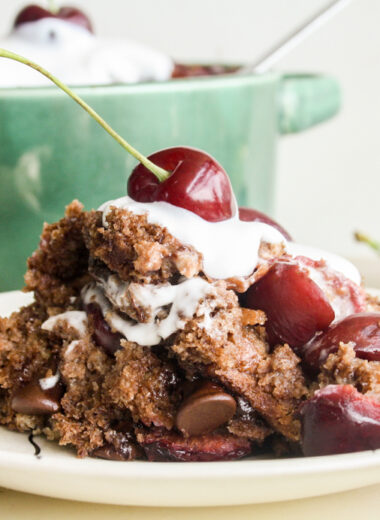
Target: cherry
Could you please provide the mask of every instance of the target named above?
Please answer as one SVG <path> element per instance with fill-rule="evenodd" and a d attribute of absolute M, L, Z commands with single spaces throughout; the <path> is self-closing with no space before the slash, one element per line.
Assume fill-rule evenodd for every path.
<path fill-rule="evenodd" d="M 380 448 L 380 403 L 376 400 L 360 393 L 351 385 L 330 385 L 316 392 L 313 397 L 301 405 L 300 412 L 302 427 L 302 448 L 305 456 L 327 455 L 377 449 Z"/>
<path fill-rule="evenodd" d="M 289 234 L 282 226 L 265 214 L 257 210 L 245 207 L 239 207 L 239 216 L 240 220 L 245 221 L 255 221 L 260 222 L 271 225 L 281 232 L 286 239 L 290 241 L 293 240 Z"/>
<path fill-rule="evenodd" d="M 315 260 L 302 256 L 297 256 L 293 260 L 307 270 L 311 279 L 313 279 L 322 290 L 329 301 L 335 312 L 335 320 L 339 320 L 351 314 L 361 312 L 366 309 L 366 293 L 359 285 L 348 278 L 341 273 L 330 268 L 324 260 Z"/>
<path fill-rule="evenodd" d="M 183 78 L 205 76 L 213 75 L 230 74 L 236 72 L 239 68 L 238 66 L 212 65 L 195 64 L 193 65 L 179 63 L 175 63 L 174 69 L 172 73 L 172 78 Z"/>
<path fill-rule="evenodd" d="M 91 303 L 84 306 L 88 315 L 91 319 L 94 330 L 93 335 L 93 339 L 98 346 L 102 347 L 107 354 L 112 355 L 121 348 L 120 342 L 123 337 L 121 334 L 112 332 L 111 328 L 105 320 L 102 313 L 101 309 L 98 304 Z"/>
<path fill-rule="evenodd" d="M 0 49 L 0 56 L 20 62 L 38 71 L 59 87 L 83 108 L 129 153 L 141 163 L 133 171 L 128 183 L 128 194 L 137 201 L 165 201 L 192 211 L 208 221 L 216 222 L 230 218 L 235 215 L 237 210 L 234 196 L 228 176 L 220 165 L 213 158 L 203 151 L 186 147 L 178 147 L 166 149 L 158 152 L 147 158 L 125 140 L 94 110 L 82 99 L 61 81 L 39 65 L 19 55 L 4 49 Z"/>
<path fill-rule="evenodd" d="M 267 322 L 266 327 L 270 344 L 285 343 L 296 349 L 303 345 L 313 337 L 317 331 L 325 330 L 333 320 L 335 316 L 334 310 L 320 287 L 311 279 L 307 270 L 293 261 L 278 261 L 267 273 L 248 289 L 245 300 L 245 305 L 249 308 L 263 310 L 267 316 Z"/>
<path fill-rule="evenodd" d="M 133 199 L 140 202 L 164 201 L 191 211 L 208 221 L 215 222 L 231 218 L 235 213 L 235 201 L 230 182 L 226 172 L 216 160 L 206 153 L 197 149 L 182 146 L 164 149 L 153 154 L 148 157 L 153 163 L 170 172 L 165 179 L 161 181 L 144 166 L 140 164 L 133 170 L 129 178 L 127 187 L 128 195 Z"/>
<path fill-rule="evenodd" d="M 138 434 L 138 439 L 146 454 L 149 461 L 165 462 L 170 461 L 195 462 L 236 460 L 249 455 L 252 451 L 251 441 L 243 437 L 238 437 L 221 431 L 197 436 L 185 437 L 181 434 L 171 431 L 167 431 L 159 429 L 150 429 L 149 431 Z"/>
<path fill-rule="evenodd" d="M 351 342 L 355 343 L 355 349 L 357 357 L 373 361 L 380 361 L 380 313 L 363 312 L 351 315 L 330 326 L 323 334 L 317 336 L 301 349 L 301 356 L 306 365 L 315 370 L 318 370 L 320 366 L 324 363 L 329 354 L 336 352 L 338 350 L 340 342 L 346 343 Z"/>
<path fill-rule="evenodd" d="M 86 29 L 90 32 L 93 32 L 92 24 L 88 17 L 80 10 L 74 7 L 62 7 L 56 12 L 50 11 L 35 4 L 31 4 L 23 8 L 18 14 L 14 22 L 14 27 L 27 23 L 37 21 L 46 18 L 57 18 L 80 26 Z"/>

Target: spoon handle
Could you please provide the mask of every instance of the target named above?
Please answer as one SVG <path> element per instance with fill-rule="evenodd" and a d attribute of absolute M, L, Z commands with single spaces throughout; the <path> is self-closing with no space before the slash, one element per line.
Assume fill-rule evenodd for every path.
<path fill-rule="evenodd" d="M 276 63 L 285 55 L 298 45 L 320 27 L 349 4 L 352 0 L 335 0 L 305 21 L 288 35 L 278 42 L 269 50 L 253 63 L 243 68 L 240 72 L 249 73 L 264 73 L 271 69 L 275 63 Z"/>

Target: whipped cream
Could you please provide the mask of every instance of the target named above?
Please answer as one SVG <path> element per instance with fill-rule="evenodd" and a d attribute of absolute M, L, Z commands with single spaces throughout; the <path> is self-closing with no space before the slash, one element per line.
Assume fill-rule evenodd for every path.
<path fill-rule="evenodd" d="M 272 226 L 259 222 L 247 222 L 239 220 L 237 214 L 230 219 L 219 222 L 209 222 L 192 212 L 165 202 L 139 203 L 126 196 L 115 200 L 107 202 L 98 209 L 103 212 L 103 225 L 107 226 L 106 216 L 112 207 L 126 209 L 136 214 L 146 214 L 149 223 L 166 227 L 171 234 L 184 244 L 193 246 L 197 251 L 203 254 L 204 272 L 210 277 L 216 279 L 250 276 L 259 261 L 259 249 L 262 242 L 273 243 L 280 243 L 285 240 L 282 234 Z"/>
<path fill-rule="evenodd" d="M 73 340 L 67 347 L 64 355 L 67 356 L 71 354 L 76 348 L 80 343 L 80 340 Z"/>
<path fill-rule="evenodd" d="M 39 379 L 39 384 L 42 390 L 46 391 L 56 386 L 60 378 L 60 375 L 58 371 L 55 375 L 48 377 Z"/>
<path fill-rule="evenodd" d="M 122 310 L 126 308 L 130 305 L 132 296 L 129 290 L 132 284 L 128 282 L 128 283 L 120 279 L 118 275 L 111 275 L 104 279 L 99 279 L 98 282 L 102 287 L 105 294 L 108 299 L 113 305 Z"/>
<path fill-rule="evenodd" d="M 327 266 L 336 271 L 341 273 L 359 286 L 361 282 L 361 276 L 359 271 L 353 264 L 343 257 L 330 252 L 325 251 L 321 249 L 306 245 L 303 245 L 292 242 L 288 242 L 287 247 L 287 252 L 293 256 L 304 256 L 316 261 L 325 260 Z"/>
<path fill-rule="evenodd" d="M 63 313 L 53 316 L 47 319 L 41 326 L 42 329 L 48 331 L 53 331 L 57 325 L 63 322 L 67 323 L 70 327 L 76 331 L 80 337 L 85 336 L 87 329 L 87 314 L 83 311 L 68 311 Z"/>
<path fill-rule="evenodd" d="M 13 29 L 9 36 L 0 40 L 0 47 L 22 55 L 36 62 L 47 69 L 61 80 L 71 85 L 99 85 L 119 83 L 133 83 L 145 81 L 161 81 L 170 79 L 173 68 L 173 61 L 166 55 L 156 50 L 135 42 L 126 40 L 110 40 L 97 37 L 78 25 L 63 20 L 52 18 L 45 18 L 40 20 L 23 24 Z M 2 59 L 0 63 L 0 87 L 30 87 L 51 85 L 50 81 L 39 73 L 18 63 L 8 60 Z"/>
<path fill-rule="evenodd" d="M 150 307 L 150 320 L 143 324 L 120 316 L 117 312 L 113 311 L 110 302 L 105 296 L 103 289 L 98 284 L 90 284 L 82 289 L 82 299 L 85 304 L 96 303 L 101 308 L 103 316 L 112 329 L 122 334 L 127 340 L 145 346 L 158 345 L 162 339 L 166 339 L 172 334 L 184 328 L 186 321 L 194 316 L 201 300 L 208 294 L 213 293 L 214 289 L 212 285 L 199 277 L 195 277 L 173 286 L 168 283 L 156 285 L 150 284 L 139 286 L 139 290 L 135 293 L 141 306 Z M 159 320 L 158 315 L 166 306 L 170 306 L 167 316 Z"/>
<path fill-rule="evenodd" d="M 245 277 L 251 275 L 260 261 L 259 251 L 262 242 L 274 244 L 283 244 L 287 253 L 293 256 L 305 256 L 314 260 L 324 259 L 330 268 L 341 273 L 355 283 L 360 284 L 361 279 L 360 274 L 356 267 L 347 260 L 339 256 L 319 249 L 290 242 L 274 227 L 260 222 L 247 222 L 239 220 L 237 214 L 230 219 L 219 222 L 208 222 L 192 212 L 165 202 L 139 203 L 127 196 L 118 199 L 109 201 L 100 206 L 99 210 L 103 212 L 103 225 L 107 227 L 107 216 L 112 207 L 125 209 L 139 215 L 146 214 L 149 223 L 166 227 L 171 234 L 184 244 L 192 246 L 203 255 L 204 272 L 211 278 L 218 279 L 225 279 L 235 277 Z"/>

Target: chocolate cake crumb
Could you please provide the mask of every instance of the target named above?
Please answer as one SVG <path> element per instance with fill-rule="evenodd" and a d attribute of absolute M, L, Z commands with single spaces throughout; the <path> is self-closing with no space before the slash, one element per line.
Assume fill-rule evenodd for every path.
<path fill-rule="evenodd" d="M 369 361 L 356 357 L 353 343 L 345 344 L 341 343 L 337 352 L 329 355 L 323 366 L 318 378 L 320 388 L 332 384 L 342 384 L 340 385 L 350 384 L 354 386 L 362 393 L 376 395 L 380 395 L 380 362 L 374 361 Z"/>
<path fill-rule="evenodd" d="M 262 243 L 258 268 L 247 277 L 213 281 L 204 274 L 202 255 L 192 247 L 181 243 L 166 228 L 148 222 L 146 215 L 136 215 L 124 209 L 112 208 L 104 222 L 100 211 L 86 212 L 77 200 L 66 208 L 65 217 L 53 224 L 45 224 L 38 249 L 28 260 L 28 270 L 25 277 L 26 290 L 35 292 L 35 302 L 6 318 L 0 319 L 0 424 L 12 430 L 43 435 L 60 444 L 74 447 L 79 457 L 89 456 L 122 461 L 137 459 L 183 461 L 234 460 L 268 448 L 279 454 L 296 454 L 300 438 L 299 406 L 317 388 L 332 384 L 351 384 L 364 394 L 380 395 L 380 363 L 362 360 L 356 357 L 353 344 L 340 345 L 339 350 L 329 356 L 317 377 L 310 379 L 303 371 L 298 357 L 288 345 L 269 346 L 266 333 L 266 316 L 264 312 L 245 308 L 242 293 L 257 279 L 265 274 L 277 257 L 284 253 L 284 246 Z M 225 423 L 202 435 L 184 435 L 175 420 L 188 390 L 200 381 L 217 385 L 233 407 Z M 136 293 L 149 283 L 154 289 L 177 286 L 192 278 L 204 289 L 190 317 L 180 303 L 175 313 L 176 325 L 153 344 L 130 342 L 122 331 L 142 327 L 153 327 L 169 317 L 174 304 L 170 302 L 140 301 Z M 31 384 L 40 396 L 59 384 L 59 396 L 54 413 L 33 407 L 33 414 L 16 412 L 13 400 L 15 393 L 27 391 Z M 96 287 L 106 304 L 86 302 L 84 295 L 88 287 Z M 380 310 L 378 299 L 368 298 L 368 309 Z M 110 312 L 126 326 L 120 330 L 110 318 Z M 104 289 L 110 279 L 116 291 Z M 90 305 L 97 305 L 95 314 L 90 312 Z"/>

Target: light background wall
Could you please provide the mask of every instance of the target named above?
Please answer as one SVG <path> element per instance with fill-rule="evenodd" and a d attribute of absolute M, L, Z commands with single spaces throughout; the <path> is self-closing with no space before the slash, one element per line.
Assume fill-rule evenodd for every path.
<path fill-rule="evenodd" d="M 355 259 L 367 275 L 367 283 L 380 286 L 380 262 L 371 251 L 353 241 L 352 232 L 356 229 L 364 230 L 380 240 L 380 0 L 352 0 L 351 4 L 335 18 L 280 62 L 277 69 L 289 71 L 319 71 L 333 74 L 340 81 L 344 94 L 344 107 L 342 113 L 332 121 L 302 134 L 282 138 L 279 144 L 277 199 L 276 216 L 298 241 L 308 242 Z M 79 5 L 91 15 L 98 34 L 104 36 L 127 36 L 152 45 L 179 59 L 226 60 L 250 62 L 304 19 L 328 2 L 324 0 L 135 0 L 70 0 L 68 4 Z M 0 33 L 5 34 L 15 13 L 25 4 L 25 0 L 1 1 Z"/>

